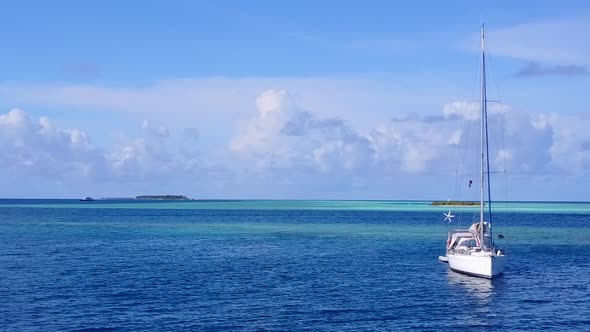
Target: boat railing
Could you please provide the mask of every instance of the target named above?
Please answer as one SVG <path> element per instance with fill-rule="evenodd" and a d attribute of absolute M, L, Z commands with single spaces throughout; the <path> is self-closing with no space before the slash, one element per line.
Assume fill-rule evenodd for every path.
<path fill-rule="evenodd" d="M 450 252 L 454 254 L 465 255 L 471 255 L 471 250 L 467 249 L 451 249 Z"/>

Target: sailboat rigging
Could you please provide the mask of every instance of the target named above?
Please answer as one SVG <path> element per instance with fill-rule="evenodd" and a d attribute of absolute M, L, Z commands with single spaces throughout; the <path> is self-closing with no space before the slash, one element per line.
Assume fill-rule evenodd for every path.
<path fill-rule="evenodd" d="M 451 269 L 457 272 L 487 278 L 492 278 L 502 274 L 507 261 L 507 254 L 496 247 L 492 234 L 492 219 L 490 178 L 487 107 L 486 82 L 486 65 L 484 25 L 481 29 L 481 60 L 480 123 L 481 144 L 480 157 L 480 203 L 479 220 L 474 223 L 467 229 L 452 230 L 448 235 L 446 250 L 446 256 L 439 257 L 440 261 L 448 262 Z M 485 208 L 486 204 L 488 208 L 487 221 L 485 219 Z M 473 183 L 470 179 L 469 186 Z M 487 202 L 485 198 L 487 193 Z"/>

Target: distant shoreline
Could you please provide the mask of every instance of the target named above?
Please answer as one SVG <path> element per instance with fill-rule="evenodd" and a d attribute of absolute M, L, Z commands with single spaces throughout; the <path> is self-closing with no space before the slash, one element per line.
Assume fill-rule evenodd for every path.
<path fill-rule="evenodd" d="M 182 195 L 141 195 L 134 198 L 137 200 L 189 200 L 186 196 Z"/>
<path fill-rule="evenodd" d="M 480 206 L 480 202 L 466 201 L 434 201 L 430 204 L 433 206 Z"/>
<path fill-rule="evenodd" d="M 186 200 L 193 201 L 213 202 L 217 201 L 226 202 L 270 201 L 278 202 L 285 201 L 303 202 L 308 201 L 316 201 L 347 202 L 371 202 L 394 203 L 424 203 L 432 206 L 436 202 L 440 202 L 447 203 L 447 201 L 440 201 L 425 199 L 311 199 L 295 198 L 291 199 L 273 198 L 230 198 L 226 199 L 220 198 L 200 198 L 198 199 L 186 198 Z M 536 204 L 540 203 L 555 204 L 589 204 L 590 201 L 585 201 L 575 200 L 571 201 L 559 200 L 552 201 L 544 200 L 534 201 L 536 200 L 499 200 L 493 202 L 494 205 L 506 203 L 513 204 L 523 203 L 524 204 Z M 36 200 L 63 201 L 79 201 L 81 198 L 71 197 L 0 197 L 0 200 L 7 201 Z M 138 200 L 134 197 L 101 197 L 95 199 L 96 201 L 113 200 Z M 479 206 L 479 202 L 476 202 L 476 205 L 469 205 L 472 206 Z M 449 204 L 443 204 L 438 206 L 444 206 Z"/>

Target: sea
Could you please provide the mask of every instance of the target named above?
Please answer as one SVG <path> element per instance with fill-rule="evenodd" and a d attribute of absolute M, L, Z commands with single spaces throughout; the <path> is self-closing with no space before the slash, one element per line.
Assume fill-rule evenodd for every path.
<path fill-rule="evenodd" d="M 477 216 L 477 208 L 433 206 L 427 201 L 323 201 L 239 200 L 165 201 L 99 200 L 88 202 L 60 200 L 1 199 L 0 204 L 0 331 L 399 331 L 590 331 L 590 202 L 507 202 L 494 204 L 492 217 L 494 235 L 504 235 L 496 241 L 510 256 L 504 275 L 491 280 L 467 276 L 450 271 L 437 257 L 444 254 L 447 233 L 450 229 L 468 226 Z M 456 216 L 450 224 L 442 219 L 449 209 Z"/>

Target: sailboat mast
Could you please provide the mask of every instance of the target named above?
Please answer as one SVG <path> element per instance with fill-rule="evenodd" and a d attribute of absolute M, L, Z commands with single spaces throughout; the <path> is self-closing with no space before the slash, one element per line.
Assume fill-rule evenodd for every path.
<path fill-rule="evenodd" d="M 481 64 L 480 68 L 481 72 L 481 91 L 480 95 L 481 99 L 480 101 L 481 113 L 481 160 L 480 185 L 480 238 L 482 249 L 484 246 L 484 180 L 485 182 L 484 173 L 484 169 L 485 135 L 485 106 L 486 102 L 485 69 L 485 59 L 484 36 L 484 26 L 482 23 L 481 30 Z"/>

